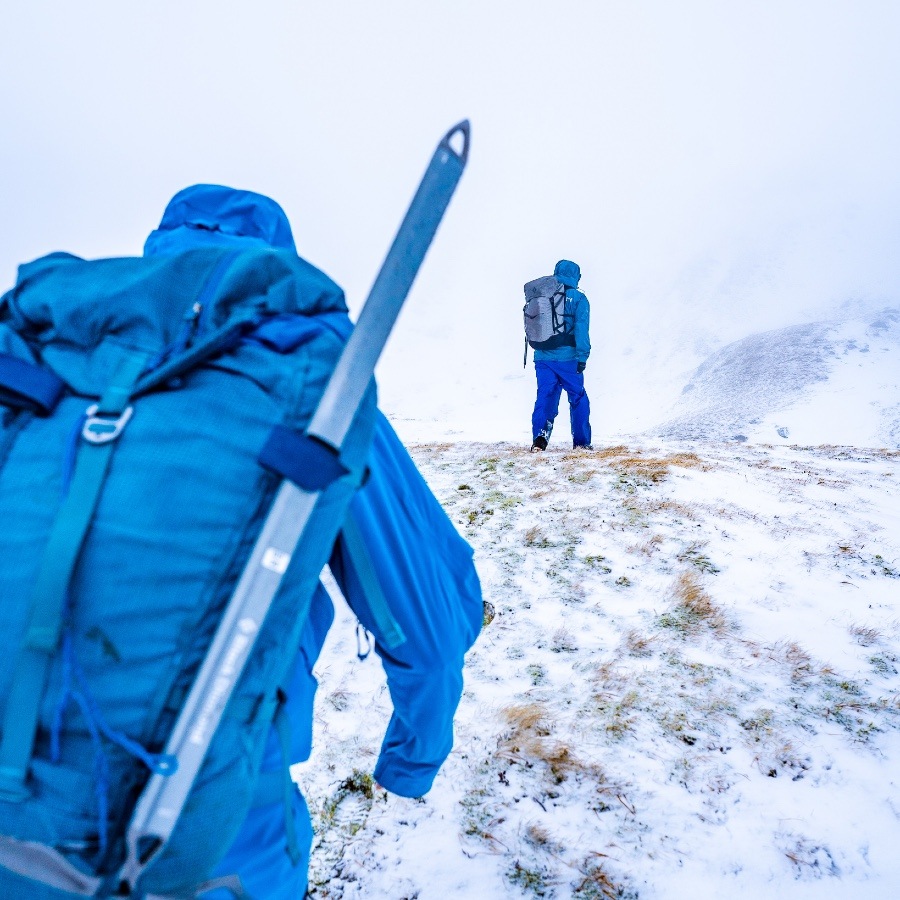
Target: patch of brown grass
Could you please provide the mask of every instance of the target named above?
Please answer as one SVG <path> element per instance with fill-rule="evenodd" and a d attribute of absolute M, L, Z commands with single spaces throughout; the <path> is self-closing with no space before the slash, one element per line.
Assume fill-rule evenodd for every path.
<path fill-rule="evenodd" d="M 720 634 L 728 629 L 727 620 L 710 596 L 703 588 L 697 575 L 690 571 L 684 571 L 678 577 L 673 587 L 674 604 L 669 610 L 661 615 L 657 621 L 660 626 L 678 631 L 685 635 L 697 633 L 705 628 Z"/>
<path fill-rule="evenodd" d="M 554 840 L 550 832 L 544 827 L 538 823 L 532 822 L 526 826 L 524 835 L 526 842 L 536 848 L 545 850 L 549 852 L 562 852 L 563 848 L 558 842 Z"/>
<path fill-rule="evenodd" d="M 452 442 L 422 443 L 413 442 L 408 445 L 409 449 L 415 452 L 426 453 L 440 453 L 454 448 L 456 444 Z"/>
<path fill-rule="evenodd" d="M 598 689 L 603 690 L 608 690 L 616 688 L 622 688 L 629 684 L 629 675 L 625 670 L 617 665 L 618 660 L 614 659 L 610 659 L 603 663 L 596 665 L 594 669 L 593 679 Z"/>
<path fill-rule="evenodd" d="M 707 471 L 713 468 L 712 463 L 704 460 L 694 452 L 679 452 L 658 456 L 644 456 L 640 450 L 632 450 L 622 445 L 593 453 L 594 458 L 607 461 L 611 467 L 623 475 L 636 477 L 655 483 L 662 481 L 668 476 L 671 467 L 698 469 L 702 471 Z"/>
<path fill-rule="evenodd" d="M 900 459 L 900 451 L 886 448 L 867 448 L 847 447 L 836 445 L 821 445 L 805 447 L 798 447 L 792 444 L 790 449 L 806 451 L 815 455 L 824 456 L 831 459 L 846 460 L 857 460 L 880 459 L 891 460 Z"/>
<path fill-rule="evenodd" d="M 643 511 L 650 514 L 663 512 L 672 514 L 678 517 L 690 520 L 696 518 L 695 511 L 693 507 L 675 501 L 669 500 L 652 498 L 640 501 Z"/>
<path fill-rule="evenodd" d="M 849 626 L 848 631 L 860 646 L 869 647 L 879 642 L 881 638 L 881 634 L 877 629 L 857 624 Z"/>
<path fill-rule="evenodd" d="M 592 469 L 580 470 L 576 469 L 576 470 L 567 475 L 567 479 L 570 483 L 577 484 L 585 484 L 591 480 L 596 475 L 600 472 L 596 469 Z"/>
<path fill-rule="evenodd" d="M 683 452 L 671 454 L 666 458 L 669 464 L 683 468 L 696 468 L 702 471 L 708 471 L 714 468 L 713 464 L 704 460 L 696 454 L 691 452 Z"/>
<path fill-rule="evenodd" d="M 582 877 L 580 883 L 574 885 L 572 896 L 576 898 L 608 898 L 608 900 L 618 900 L 626 895 L 626 888 L 621 884 L 616 882 L 598 859 L 606 855 L 594 851 L 579 868 L 579 872 Z"/>
<path fill-rule="evenodd" d="M 626 445 L 616 445 L 616 446 L 595 450 L 592 455 L 596 459 L 601 459 L 606 460 L 627 455 L 632 452 Z M 639 453 L 641 451 L 635 451 Z"/>
<path fill-rule="evenodd" d="M 552 720 L 546 707 L 538 703 L 514 704 L 502 710 L 502 716 L 508 725 L 512 726 L 514 735 L 520 733 L 534 731 L 539 734 L 550 735 L 549 726 Z"/>
<path fill-rule="evenodd" d="M 763 645 L 753 641 L 741 641 L 749 652 L 751 657 L 758 660 L 764 658 L 790 668 L 790 677 L 793 682 L 798 682 L 815 674 L 813 667 L 812 657 L 796 642 L 779 642 L 770 646 Z M 819 674 L 831 672 L 828 667 L 824 667 Z"/>
<path fill-rule="evenodd" d="M 791 669 L 791 677 L 792 681 L 798 681 L 813 674 L 812 662 L 812 658 L 800 645 L 795 642 L 788 642 L 782 646 L 782 653 L 784 661 Z"/>
<path fill-rule="evenodd" d="M 643 635 L 635 629 L 631 629 L 623 636 L 623 643 L 625 648 L 629 655 L 637 657 L 649 657 L 652 653 L 652 646 L 655 641 L 655 637 Z"/>
<path fill-rule="evenodd" d="M 547 548 L 552 546 L 552 542 L 547 538 L 539 526 L 533 526 L 526 531 L 523 540 L 525 545 L 534 548 Z"/>
<path fill-rule="evenodd" d="M 595 705 L 594 712 L 600 716 L 603 729 L 609 738 L 615 740 L 621 740 L 632 730 L 638 718 L 631 713 L 636 707 L 640 698 L 638 692 L 634 690 L 628 690 L 622 695 L 617 697 L 613 692 L 594 694 L 593 699 Z"/>
<path fill-rule="evenodd" d="M 648 557 L 652 557 L 655 552 L 657 552 L 664 541 L 664 536 L 657 534 L 641 543 L 633 545 L 627 548 L 628 552 L 642 555 Z"/>
<path fill-rule="evenodd" d="M 560 784 L 573 774 L 593 777 L 601 783 L 604 779 L 602 771 L 598 766 L 583 763 L 565 742 L 552 737 L 552 732 L 556 726 L 552 717 L 544 705 L 539 703 L 527 703 L 510 706 L 504 709 L 501 714 L 508 727 L 507 733 L 499 740 L 497 753 L 498 757 L 528 766 L 542 763 L 552 783 Z"/>
<path fill-rule="evenodd" d="M 663 482 L 669 474 L 669 466 L 666 460 L 651 458 L 647 459 L 634 456 L 617 458 L 611 466 L 619 475 L 633 477 L 653 483 Z"/>
<path fill-rule="evenodd" d="M 685 571 L 679 577 L 675 587 L 675 593 L 678 603 L 694 617 L 705 622 L 709 627 L 718 630 L 724 629 L 725 622 L 721 612 L 715 604 L 709 594 L 704 591 L 697 576 L 693 572 Z"/>

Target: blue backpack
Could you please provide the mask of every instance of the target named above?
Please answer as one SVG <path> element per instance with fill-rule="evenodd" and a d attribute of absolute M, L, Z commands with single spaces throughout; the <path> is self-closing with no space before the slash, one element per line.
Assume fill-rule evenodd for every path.
<path fill-rule="evenodd" d="M 21 267 L 17 284 L 0 302 L 0 632 L 3 642 L 0 681 L 0 896 L 28 900 L 117 895 L 128 817 L 150 776 L 171 772 L 175 763 L 162 751 L 282 479 L 271 437 L 304 431 L 350 328 L 342 291 L 325 276 L 289 251 L 197 249 L 175 256 L 88 261 L 57 253 Z M 375 412 L 374 391 L 368 391 L 340 457 L 344 468 L 323 492 L 310 537 L 292 561 L 168 844 L 143 877 L 134 897 L 192 897 L 232 841 L 252 802 L 261 752 L 279 704 L 279 686 L 296 656 L 305 608 L 344 519 L 347 505 L 363 477 Z M 57 866 L 63 874 L 53 888 L 28 876 Z M 286 568 L 287 561 L 274 557 L 263 565 Z"/>

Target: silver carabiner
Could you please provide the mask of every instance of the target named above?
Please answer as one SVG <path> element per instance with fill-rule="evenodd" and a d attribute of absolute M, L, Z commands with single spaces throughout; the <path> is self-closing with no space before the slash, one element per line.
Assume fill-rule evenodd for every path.
<path fill-rule="evenodd" d="M 108 416 L 98 415 L 99 404 L 93 404 L 85 411 L 86 419 L 82 432 L 82 437 L 87 441 L 93 444 L 104 444 L 117 439 L 133 415 L 133 406 L 128 406 L 116 419 Z"/>

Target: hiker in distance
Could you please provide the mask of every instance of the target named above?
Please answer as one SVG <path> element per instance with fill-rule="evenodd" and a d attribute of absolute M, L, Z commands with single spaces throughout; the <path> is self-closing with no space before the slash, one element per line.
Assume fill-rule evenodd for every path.
<path fill-rule="evenodd" d="M 18 528 L 0 530 L 0 624 L 0 720 L 16 722 L 19 708 L 34 707 L 34 746 L 13 729 L 0 751 L 25 768 L 0 767 L 0 898 L 103 896 L 122 863 L 135 789 L 167 763 L 162 750 L 227 598 L 240 574 L 282 475 L 263 460 L 267 434 L 304 426 L 352 326 L 340 287 L 297 255 L 289 221 L 279 205 L 261 194 L 198 184 L 175 195 L 139 257 L 89 261 L 57 252 L 20 268 L 17 285 L 0 299 L 0 521 L 17 521 Z M 313 834 L 307 805 L 289 776 L 289 766 L 311 756 L 315 664 L 334 618 L 333 602 L 317 578 L 325 560 L 383 664 L 394 709 L 372 775 L 386 791 L 409 798 L 426 794 L 453 744 L 452 722 L 462 691 L 463 657 L 482 627 L 482 598 L 471 549 L 456 531 L 376 403 L 371 387 L 352 427 L 362 436 L 340 458 L 353 470 L 324 489 L 322 511 L 285 568 L 280 603 L 260 627 L 260 651 L 251 657 L 169 845 L 146 875 L 167 885 L 153 896 L 192 897 L 202 881 L 202 900 L 297 900 L 304 895 Z M 19 657 L 30 662 L 29 601 L 47 547 L 76 529 L 71 516 L 56 528 L 53 517 L 80 504 L 83 545 L 62 585 L 65 605 L 59 612 L 62 646 L 48 655 L 46 689 L 34 678 L 19 678 Z M 344 506 L 349 475 L 364 483 Z M 96 484 L 96 511 L 85 511 L 89 484 Z M 37 688 L 12 701 L 19 681 Z M 282 565 L 277 555 L 262 567 Z"/>
<path fill-rule="evenodd" d="M 537 393 L 532 418 L 532 452 L 546 451 L 558 411 L 562 390 L 566 391 L 569 407 L 573 447 L 591 449 L 590 406 L 583 375 L 590 353 L 589 326 L 590 307 L 586 295 L 577 288 L 582 274 L 578 265 L 568 260 L 560 260 L 555 267 L 553 276 L 543 277 L 525 284 L 526 304 L 524 310 L 526 341 L 533 348 L 537 387 Z"/>

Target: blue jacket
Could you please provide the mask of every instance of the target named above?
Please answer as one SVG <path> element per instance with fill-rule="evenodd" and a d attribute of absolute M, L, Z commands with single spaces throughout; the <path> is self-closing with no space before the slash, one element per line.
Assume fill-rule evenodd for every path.
<path fill-rule="evenodd" d="M 534 361 L 562 361 L 575 360 L 586 363 L 590 354 L 589 326 L 590 306 L 586 295 L 577 288 L 581 277 L 580 268 L 576 263 L 566 260 L 560 260 L 556 265 L 554 274 L 566 287 L 565 316 L 574 320 L 575 345 L 564 346 L 550 350 L 535 349 L 533 355 Z"/>
<path fill-rule="evenodd" d="M 370 463 L 371 477 L 354 499 L 349 510 L 377 570 L 378 582 L 407 641 L 390 651 L 370 608 L 362 583 L 351 563 L 342 538 L 335 546 L 330 566 L 352 610 L 375 638 L 375 649 L 384 665 L 394 709 L 374 772 L 375 779 L 389 791 L 412 798 L 426 793 L 453 744 L 452 720 L 461 695 L 464 655 L 479 634 L 482 618 L 481 592 L 469 545 L 460 537 L 384 416 L 378 414 Z M 208 244 L 242 246 L 245 241 L 294 252 L 288 219 L 277 204 L 261 195 L 206 184 L 181 191 L 171 202 L 158 229 L 146 241 L 144 255 L 172 254 Z M 300 895 L 306 882 L 306 857 L 301 866 L 292 867 L 285 851 L 284 807 L 276 803 L 253 810 L 219 870 L 223 873 L 239 872 L 252 896 L 276 898 Z M 291 726 L 291 764 L 309 759 L 312 743 L 312 704 L 317 682 L 311 673 L 334 616 L 332 603 L 321 585 L 316 592 L 288 691 L 287 713 Z M 273 728 L 263 762 L 263 771 L 279 770 L 283 764 L 280 744 Z M 299 796 L 295 805 L 304 853 L 308 853 L 311 832 L 304 802 Z"/>

